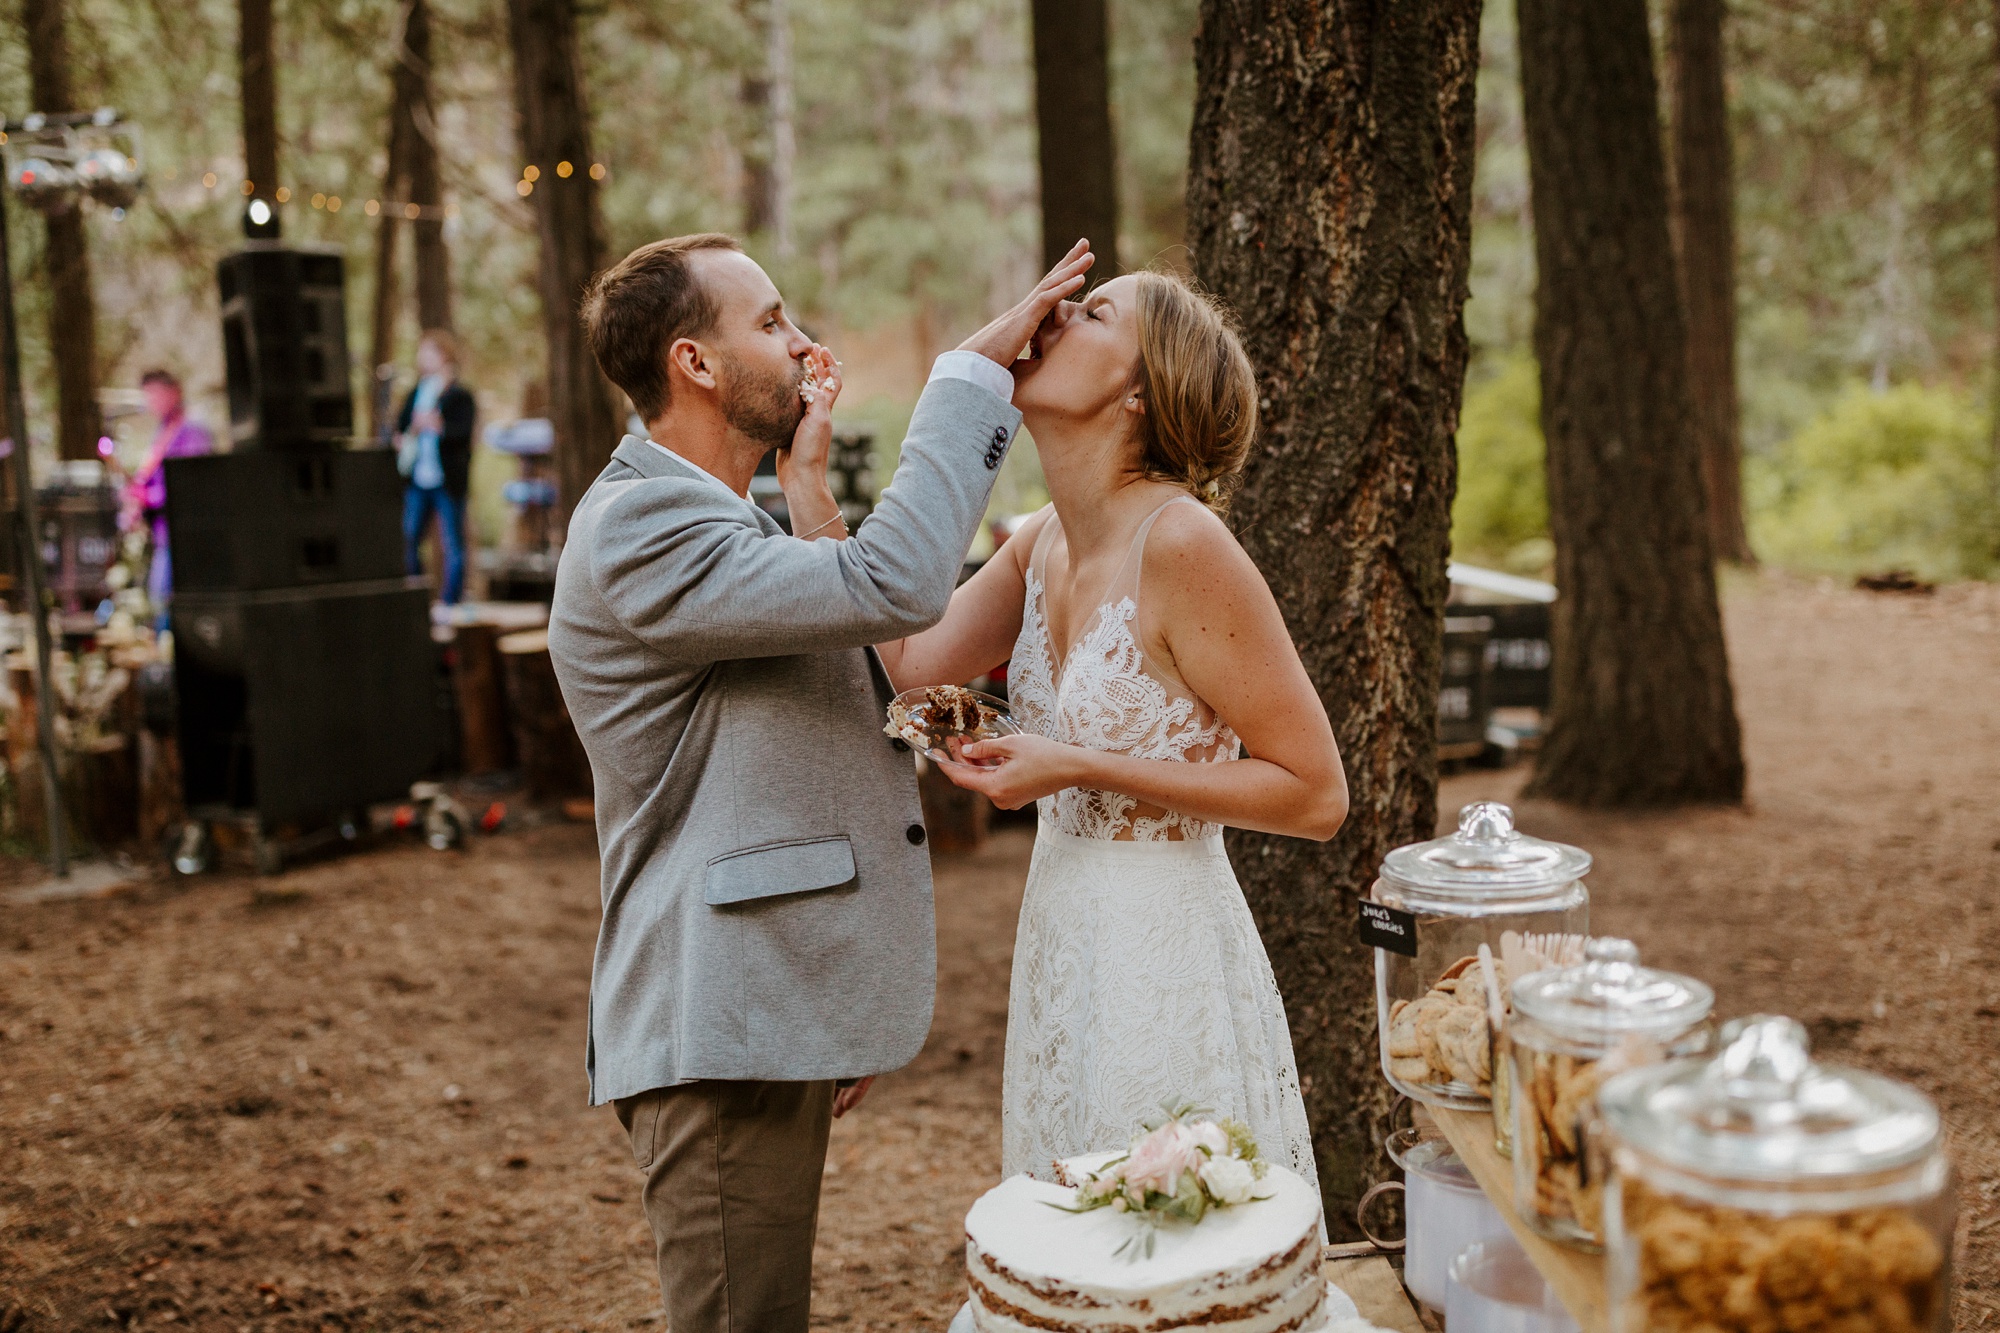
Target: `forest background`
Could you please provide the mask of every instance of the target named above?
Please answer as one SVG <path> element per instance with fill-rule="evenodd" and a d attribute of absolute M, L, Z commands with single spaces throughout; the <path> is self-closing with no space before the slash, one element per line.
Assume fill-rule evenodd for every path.
<path fill-rule="evenodd" d="M 1736 0 L 1725 31 L 1738 241 L 1739 369 L 1747 504 L 1753 546 L 1766 561 L 1839 575 L 1901 566 L 1929 578 L 1988 577 L 1997 567 L 1991 372 L 1995 359 L 1994 11 L 1940 0 Z M 828 0 L 790 16 L 794 157 L 783 229 L 747 226 L 771 146 L 768 50 L 761 2 L 622 0 L 579 10 L 610 256 L 660 236 L 711 228 L 745 233 L 811 333 L 835 347 L 850 371 L 842 418 L 875 429 L 885 476 L 929 361 L 1034 277 L 1041 249 L 1029 8 L 1017 0 Z M 88 223 L 98 314 L 98 356 L 120 458 L 136 463 L 150 430 L 133 392 L 142 369 L 164 364 L 186 377 L 202 419 L 224 419 L 214 261 L 239 243 L 242 167 L 234 0 L 69 0 L 70 51 L 78 105 L 112 105 L 143 126 L 149 189 L 121 219 L 94 210 Z M 1467 382 L 1452 542 L 1456 556 L 1533 575 L 1551 568 L 1533 351 L 1534 251 L 1511 4 L 1491 3 L 1483 21 Z M 521 416 L 544 374 L 534 214 L 521 194 L 505 7 L 473 0 L 432 4 L 435 98 L 457 328 L 485 422 Z M 276 15 L 286 237 L 344 248 L 357 402 L 366 402 L 375 205 L 382 198 L 396 5 L 376 0 L 279 0 Z M 1187 266 L 1182 240 L 1196 0 L 1109 0 L 1122 264 Z M 27 224 L 16 252 L 30 416 L 38 451 L 54 430 L 41 226 Z M 474 526 L 483 544 L 499 539 L 510 460 L 481 450 L 475 470 Z M 1044 502 L 1032 450 L 1015 450 L 993 504 L 997 516 Z M 13 21 L 0 42 L 0 107 L 29 106 L 25 45 Z M 417 325 L 406 311 L 395 357 L 407 389 Z"/>

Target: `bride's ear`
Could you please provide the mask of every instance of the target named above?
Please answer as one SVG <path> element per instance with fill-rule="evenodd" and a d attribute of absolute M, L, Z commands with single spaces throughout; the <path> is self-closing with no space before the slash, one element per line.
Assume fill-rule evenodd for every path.
<path fill-rule="evenodd" d="M 1146 414 L 1145 400 L 1143 395 L 1135 390 L 1126 396 L 1123 405 L 1123 410 L 1141 416 Z"/>

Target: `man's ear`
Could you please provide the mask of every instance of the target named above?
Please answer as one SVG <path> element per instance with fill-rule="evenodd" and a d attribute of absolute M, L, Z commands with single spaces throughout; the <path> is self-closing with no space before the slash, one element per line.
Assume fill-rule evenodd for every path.
<path fill-rule="evenodd" d="M 680 338 L 671 343 L 667 354 L 670 378 L 676 373 L 695 385 L 712 390 L 717 386 L 711 358 L 701 344 L 692 339 Z"/>

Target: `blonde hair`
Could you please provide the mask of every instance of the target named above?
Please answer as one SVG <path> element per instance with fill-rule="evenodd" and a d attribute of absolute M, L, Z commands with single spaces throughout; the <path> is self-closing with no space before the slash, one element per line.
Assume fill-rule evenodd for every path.
<path fill-rule="evenodd" d="M 1141 446 L 1140 469 L 1148 479 L 1181 486 L 1218 513 L 1224 510 L 1244 465 L 1257 428 L 1258 396 L 1255 372 L 1239 338 L 1234 318 L 1216 298 L 1176 275 L 1147 270 L 1137 274 L 1139 353 L 1134 382 L 1145 408 L 1134 431 Z"/>
<path fill-rule="evenodd" d="M 419 344 L 428 343 L 434 347 L 454 369 L 458 369 L 460 364 L 460 350 L 458 340 L 452 331 L 442 328 L 432 328 L 421 331 Z"/>

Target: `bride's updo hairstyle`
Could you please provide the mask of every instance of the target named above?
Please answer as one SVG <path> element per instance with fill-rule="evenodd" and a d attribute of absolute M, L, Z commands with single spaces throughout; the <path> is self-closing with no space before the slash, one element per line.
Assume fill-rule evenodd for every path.
<path fill-rule="evenodd" d="M 1140 469 L 1148 479 L 1181 486 L 1219 513 L 1224 508 L 1244 465 L 1258 425 L 1256 377 L 1230 314 L 1215 298 L 1175 275 L 1147 270 L 1136 274 L 1139 354 L 1134 383 L 1145 409 L 1134 430 L 1141 447 Z"/>

